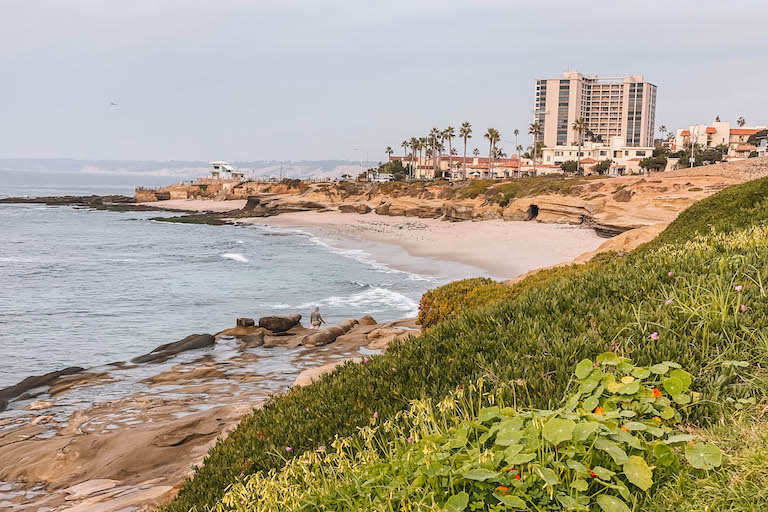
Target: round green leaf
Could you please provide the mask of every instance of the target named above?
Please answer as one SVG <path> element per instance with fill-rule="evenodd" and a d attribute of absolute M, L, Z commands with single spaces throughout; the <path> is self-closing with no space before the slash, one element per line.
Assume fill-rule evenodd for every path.
<path fill-rule="evenodd" d="M 618 391 L 621 394 L 627 395 L 631 395 L 637 393 L 640 388 L 640 384 L 636 380 L 632 382 L 621 385 Z"/>
<path fill-rule="evenodd" d="M 597 496 L 596 500 L 601 509 L 605 512 L 631 512 L 630 508 L 619 498 L 606 494 L 601 494 Z"/>
<path fill-rule="evenodd" d="M 676 461 L 676 457 L 672 449 L 667 446 L 662 444 L 654 445 L 653 452 L 657 465 L 666 467 L 671 465 Z"/>
<path fill-rule="evenodd" d="M 516 509 L 527 509 L 526 503 L 520 498 L 516 496 L 508 496 L 494 495 L 502 503 L 508 507 Z"/>
<path fill-rule="evenodd" d="M 628 481 L 646 492 L 653 484 L 653 473 L 643 458 L 636 456 L 630 456 L 627 461 L 623 466 L 624 473 Z"/>
<path fill-rule="evenodd" d="M 482 468 L 476 468 L 463 473 L 462 476 L 467 479 L 471 480 L 482 481 L 497 477 L 499 473 Z"/>
<path fill-rule="evenodd" d="M 573 432 L 576 425 L 574 421 L 566 419 L 553 418 L 543 425 L 542 436 L 552 444 L 557 445 L 565 441 L 571 440 L 573 437 Z"/>
<path fill-rule="evenodd" d="M 548 468 L 539 468 L 537 471 L 546 484 L 551 485 L 555 485 L 559 483 L 559 479 L 556 473 L 552 469 Z"/>
<path fill-rule="evenodd" d="M 648 378 L 651 374 L 651 372 L 647 369 L 638 367 L 634 369 L 631 373 L 632 376 L 639 379 L 644 379 Z"/>
<path fill-rule="evenodd" d="M 599 402 L 598 398 L 593 395 L 584 400 L 582 406 L 585 411 L 590 412 L 594 411 L 597 406 L 598 406 Z"/>
<path fill-rule="evenodd" d="M 681 369 L 674 369 L 670 374 L 670 378 L 676 378 L 682 382 L 684 388 L 688 388 L 691 384 L 693 379 L 691 374 Z"/>
<path fill-rule="evenodd" d="M 446 502 L 444 508 L 445 512 L 461 512 L 465 510 L 469 502 L 469 496 L 467 492 L 462 492 L 457 494 L 450 497 Z"/>
<path fill-rule="evenodd" d="M 682 382 L 677 378 L 673 377 L 669 377 L 663 381 L 663 386 L 667 392 L 671 395 L 676 395 L 682 393 L 685 389 Z"/>
<path fill-rule="evenodd" d="M 589 376 L 592 372 L 593 368 L 593 364 L 591 360 L 587 359 L 584 359 L 578 363 L 575 369 L 575 373 L 576 377 L 580 379 L 584 379 Z"/>
<path fill-rule="evenodd" d="M 662 375 L 668 372 L 670 368 L 669 367 L 668 365 L 661 363 L 654 365 L 650 367 L 650 371 L 656 374 Z"/>
<path fill-rule="evenodd" d="M 687 460 L 692 467 L 705 470 L 710 470 L 721 465 L 722 461 L 722 454 L 720 449 L 716 445 L 709 443 L 698 443 L 692 446 L 688 445 L 685 449 L 685 455 Z"/>
<path fill-rule="evenodd" d="M 632 431 L 644 431 L 648 428 L 645 424 L 638 422 L 631 421 L 626 423 L 625 422 L 624 426 L 627 430 Z"/>

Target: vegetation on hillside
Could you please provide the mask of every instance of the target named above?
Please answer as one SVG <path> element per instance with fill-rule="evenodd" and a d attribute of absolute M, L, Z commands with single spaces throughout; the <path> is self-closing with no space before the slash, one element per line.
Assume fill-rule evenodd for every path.
<path fill-rule="evenodd" d="M 220 440 L 166 511 L 204 510 L 219 503 L 229 486 L 255 473 L 283 467 L 289 458 L 354 435 L 376 416 L 378 421 L 392 420 L 414 400 L 441 401 L 459 386 L 466 386 L 481 378 L 494 387 L 498 400 L 513 404 L 515 390 L 506 384 L 522 378 L 530 407 L 556 408 L 569 387 L 574 369 L 581 360 L 607 352 L 631 357 L 637 366 L 651 366 L 667 360 L 686 368 L 692 376 L 691 388 L 701 395 L 702 404 L 694 408 L 678 401 L 682 421 L 702 425 L 727 417 L 737 406 L 764 399 L 768 385 L 765 363 L 768 353 L 766 282 L 768 278 L 768 178 L 733 187 L 700 202 L 681 214 L 656 241 L 625 255 L 607 255 L 580 268 L 556 269 L 535 274 L 536 285 L 513 287 L 513 292 L 482 305 L 472 304 L 456 314 L 438 314 L 444 320 L 425 330 L 420 337 L 394 343 L 386 353 L 359 364 L 346 364 L 314 384 L 276 397 L 244 420 L 225 440 Z M 455 301 L 447 290 L 439 300 L 461 305 L 471 290 L 455 284 Z M 679 476 L 683 485 L 700 476 L 683 472 Z M 395 432 L 381 432 L 382 441 L 392 441 Z M 709 482 L 713 487 L 724 481 L 715 478 Z"/>

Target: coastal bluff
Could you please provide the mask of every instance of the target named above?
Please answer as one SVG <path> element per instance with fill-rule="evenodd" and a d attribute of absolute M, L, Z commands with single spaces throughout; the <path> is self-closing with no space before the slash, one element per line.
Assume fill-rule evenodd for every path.
<path fill-rule="evenodd" d="M 609 237 L 634 229 L 657 224 L 667 224 L 690 205 L 729 186 L 768 175 L 768 157 L 672 171 L 620 177 L 589 176 L 585 177 L 545 176 L 517 179 L 468 181 L 462 182 L 428 181 L 378 183 L 336 182 L 312 183 L 286 179 L 279 182 L 216 182 L 206 179 L 190 184 L 179 184 L 159 189 L 138 188 L 133 200 L 143 206 L 211 213 L 227 220 L 250 217 L 265 217 L 300 211 L 337 211 L 350 214 L 440 219 L 452 222 L 477 222 L 489 220 L 530 221 L 552 224 L 578 225 L 594 229 L 600 236 Z"/>

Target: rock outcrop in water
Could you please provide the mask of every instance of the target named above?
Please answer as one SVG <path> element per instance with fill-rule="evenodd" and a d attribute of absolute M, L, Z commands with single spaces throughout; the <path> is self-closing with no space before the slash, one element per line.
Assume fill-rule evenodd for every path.
<path fill-rule="evenodd" d="M 142 363 L 163 361 L 173 356 L 182 352 L 204 348 L 211 346 L 215 343 L 215 337 L 210 334 L 193 334 L 182 339 L 176 342 L 165 344 L 158 347 L 149 353 L 132 359 L 131 362 L 136 363 Z"/>
<path fill-rule="evenodd" d="M 283 333 L 298 325 L 302 317 L 300 314 L 293 314 L 291 315 L 285 315 L 269 316 L 260 318 L 258 325 L 263 328 L 275 333 Z"/>
<path fill-rule="evenodd" d="M 72 375 L 78 373 L 83 372 L 85 368 L 77 367 L 69 367 L 63 370 L 50 372 L 40 376 L 31 376 L 26 378 L 17 384 L 0 390 L 0 412 L 5 410 L 9 401 L 14 398 L 18 397 L 36 388 L 49 385 L 62 376 Z"/>

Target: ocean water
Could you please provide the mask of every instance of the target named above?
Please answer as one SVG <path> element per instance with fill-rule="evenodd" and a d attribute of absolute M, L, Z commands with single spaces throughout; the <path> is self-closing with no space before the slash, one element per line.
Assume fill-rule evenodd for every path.
<path fill-rule="evenodd" d="M 413 258 L 395 246 L 370 244 L 351 246 L 348 241 L 324 240 L 299 230 L 256 225 L 244 226 L 217 226 L 168 223 L 149 220 L 158 212 L 110 212 L 65 206 L 19 205 L 0 204 L 0 357 L 3 361 L 0 388 L 11 385 L 30 375 L 36 375 L 73 365 L 91 367 L 126 360 L 193 333 L 214 332 L 234 326 L 236 318 L 295 313 L 307 316 L 318 305 L 329 324 L 370 314 L 379 322 L 415 315 L 421 295 L 426 290 L 455 279 L 485 274 L 479 268 L 428 259 Z M 105 193 L 104 188 L 93 187 L 94 193 Z"/>

